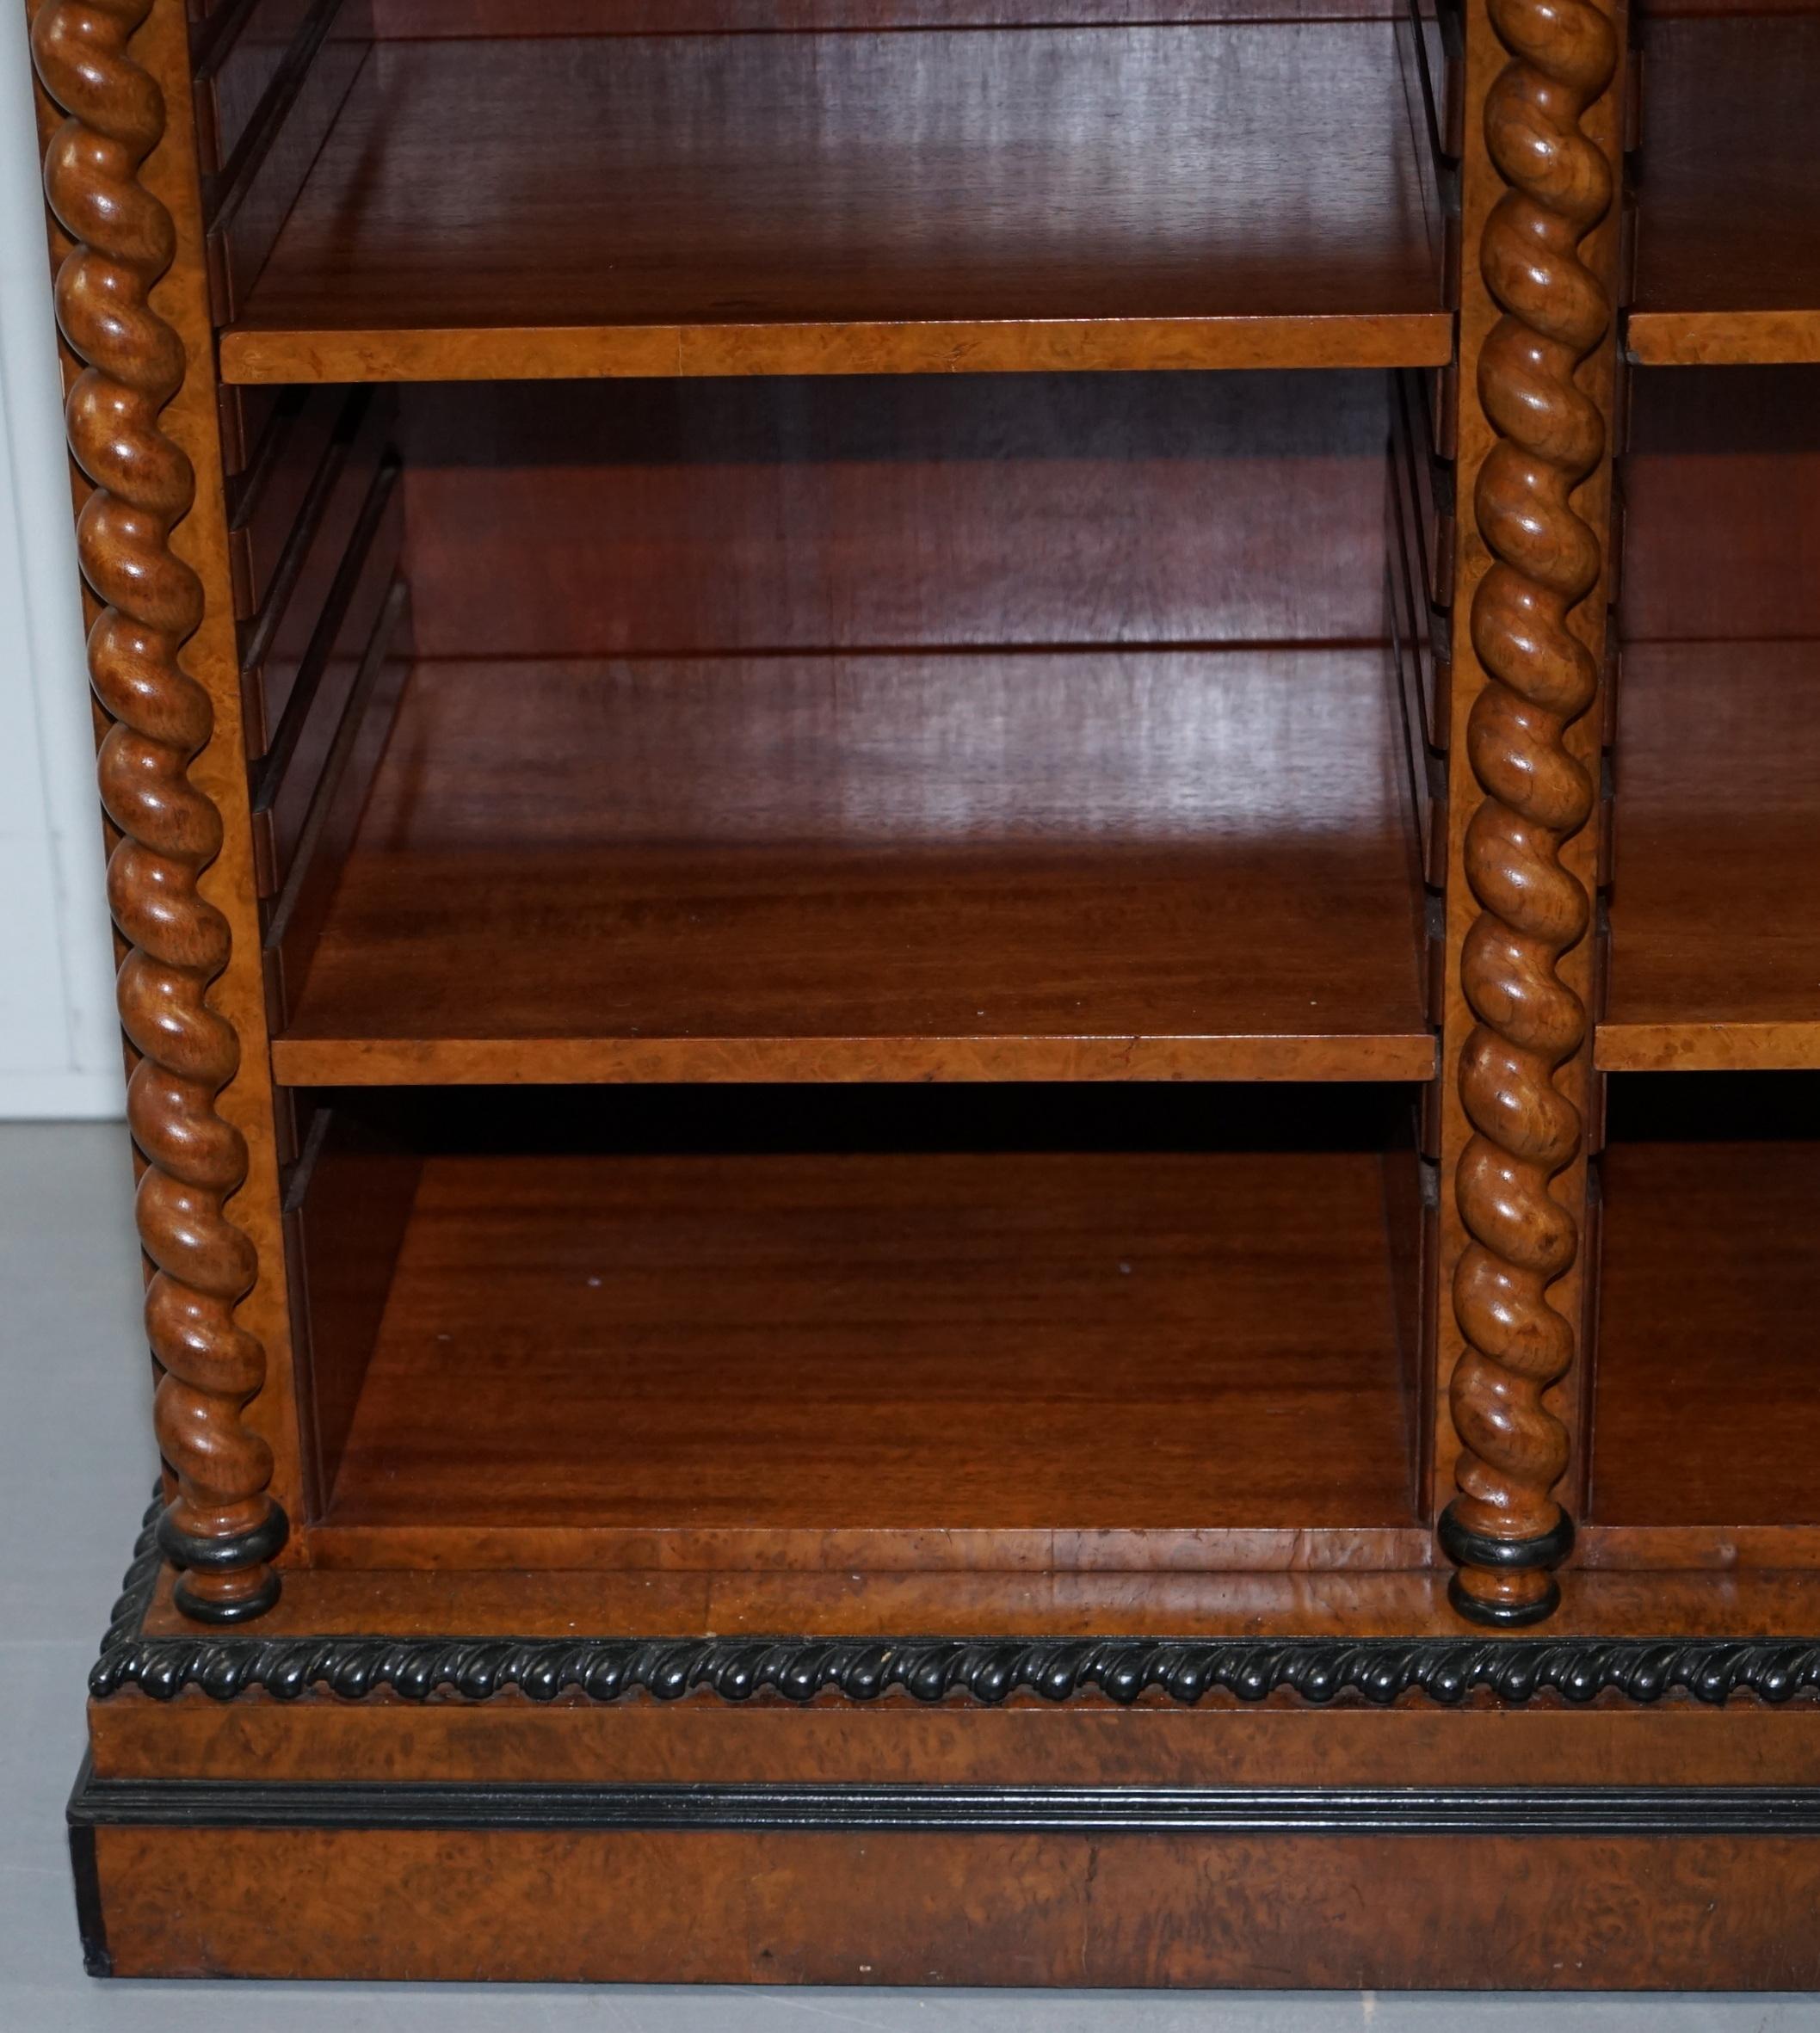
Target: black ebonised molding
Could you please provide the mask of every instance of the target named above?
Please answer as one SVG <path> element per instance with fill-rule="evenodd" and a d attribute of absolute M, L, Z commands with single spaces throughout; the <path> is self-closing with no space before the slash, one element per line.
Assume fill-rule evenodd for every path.
<path fill-rule="evenodd" d="M 1820 1788 L 1330 1788 L 1200 1789 L 691 1784 L 666 1786 L 496 1785 L 96 1780 L 87 1777 L 70 1805 L 73 1830 L 114 1825 L 230 1828 L 848 1831 L 1025 1833 L 1574 1835 L 1813 1835 L 1820 1833 Z"/>
<path fill-rule="evenodd" d="M 83 1815 L 83 1802 L 93 1783 L 90 1760 L 85 1754 L 67 1810 L 69 1843 L 79 1933 L 86 1974 L 101 1979 L 113 1975 L 112 1961 L 107 1941 L 104 1909 L 101 1894 L 96 1849 L 96 1817 Z"/>
<path fill-rule="evenodd" d="M 642 1693 L 663 1700 L 706 1692 L 735 1703 L 767 1691 L 797 1703 L 830 1694 L 867 1702 L 898 1690 L 926 1703 L 959 1695 L 990 1705 L 1024 1691 L 1058 1703 L 1089 1693 L 1126 1703 L 1151 1691 L 1187 1705 L 1218 1691 L 1252 1702 L 1286 1691 L 1319 1704 L 1347 1694 L 1381 1705 L 1413 1693 L 1449 1705 L 1478 1690 L 1519 1703 L 1545 1690 L 1579 1703 L 1608 1692 L 1647 1703 L 1678 1691 L 1710 1704 L 1744 1693 L 1774 1703 L 1820 1689 L 1820 1645 L 1811 1641 L 1564 1638 L 1546 1640 L 1302 1639 L 694 1637 L 571 1640 L 342 1636 L 274 1639 L 133 1638 L 106 1651 L 91 1673 L 90 1692 L 103 1698 L 131 1686 L 157 1700 L 194 1688 L 223 1701 L 256 1689 L 281 1700 L 316 1691 L 357 1700 L 382 1689 L 409 1701 L 443 1693 L 481 1702 L 510 1688 L 542 1701 L 571 1691 L 601 1703 Z"/>
<path fill-rule="evenodd" d="M 472 1636 L 145 1636 L 142 1623 L 159 1571 L 153 1506 L 89 1682 L 97 1698 L 130 1688 L 163 1701 L 192 1688 L 224 1701 L 255 1691 L 283 1700 L 317 1691 L 356 1700 L 381 1690 L 408 1701 L 444 1695 L 479 1702 L 511 1689 L 538 1701 L 572 1693 L 596 1702 L 701 1694 L 737 1703 L 765 1691 L 797 1703 L 827 1696 L 867 1702 L 896 1691 L 926 1703 L 956 1697 L 993 1705 L 1021 1692 L 1058 1703 L 1091 1695 L 1125 1704 L 1151 1692 L 1186 1705 L 1218 1693 L 1250 1702 L 1287 1691 L 1317 1704 L 1346 1697 L 1383 1706 L 1410 1696 L 1451 1706 L 1478 1691 L 1515 1703 L 1548 1693 L 1579 1704 L 1608 1694 L 1645 1704 L 1677 1692 L 1714 1706 L 1742 1694 L 1774 1703 L 1820 1692 L 1820 1639 L 1807 1637 L 1288 1638 L 806 1637 L 477 1638 Z"/>

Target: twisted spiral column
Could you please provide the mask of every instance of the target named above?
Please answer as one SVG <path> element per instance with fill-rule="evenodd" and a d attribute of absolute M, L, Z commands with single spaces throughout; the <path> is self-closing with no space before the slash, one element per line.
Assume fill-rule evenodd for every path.
<path fill-rule="evenodd" d="M 1488 0 L 1491 24 L 1511 59 L 1490 89 L 1484 118 L 1488 154 L 1508 188 L 1490 212 L 1481 242 L 1481 274 L 1502 315 L 1482 347 L 1478 384 L 1482 410 L 1496 434 L 1476 484 L 1475 519 L 1491 558 L 1471 602 L 1471 639 L 1486 681 L 1468 718 L 1467 757 L 1483 798 L 1465 829 L 1465 870 L 1479 911 L 1461 950 L 1462 985 L 1474 1022 L 1460 1057 L 1459 1093 L 1472 1133 L 1459 1163 L 1456 1193 L 1467 1240 L 1455 1273 L 1453 1301 L 1465 1347 L 1451 1381 L 1451 1411 L 1461 1444 L 1457 1494 L 1441 1521 L 1441 1546 L 1459 1567 L 1451 1587 L 1456 1609 L 1478 1621 L 1520 1625 L 1546 1617 L 1560 1599 L 1552 1570 L 1572 1547 L 1572 1522 L 1551 1493 L 1568 1465 L 1568 1433 L 1542 1397 L 1573 1360 L 1575 1330 L 1548 1295 L 1577 1254 L 1577 1224 L 1550 1183 L 1580 1152 L 1583 1125 L 1554 1076 L 1582 1044 L 1588 1016 L 1558 962 L 1588 931 L 1589 897 L 1559 853 L 1593 811 L 1594 784 L 1563 737 L 1597 695 L 1598 666 L 1566 620 L 1601 578 L 1601 540 L 1570 501 L 1604 455 L 1605 422 L 1574 376 L 1611 321 L 1608 293 L 1576 251 L 1613 201 L 1612 165 L 1580 122 L 1612 77 L 1618 49 L 1611 20 L 1586 0 Z"/>
<path fill-rule="evenodd" d="M 56 277 L 57 315 L 69 344 L 84 365 L 69 393 L 66 422 L 71 454 L 95 486 L 77 519 L 81 569 L 102 608 L 88 639 L 92 687 L 112 722 L 98 752 L 101 801 L 120 836 L 108 866 L 110 907 L 127 949 L 117 981 L 120 1017 L 139 1059 L 127 1088 L 129 1126 L 146 1163 L 136 1200 L 139 1238 L 154 1267 L 145 1308 L 150 1344 L 163 1371 L 154 1400 L 157 1438 L 178 1488 L 158 1527 L 159 1547 L 181 1568 L 177 1602 L 191 1616 L 218 1623 L 257 1616 L 277 1598 L 279 1580 L 267 1564 L 286 1540 L 285 1514 L 268 1494 L 273 1458 L 241 1414 L 265 1379 L 265 1351 L 234 1315 L 258 1268 L 253 1242 L 223 1211 L 248 1169 L 244 1141 L 214 1105 L 239 1064 L 238 1036 L 206 998 L 229 959 L 230 927 L 197 885 L 223 842 L 221 814 L 187 773 L 212 733 L 209 696 L 179 665 L 179 650 L 202 622 L 202 587 L 169 541 L 193 502 L 194 471 L 158 421 L 185 376 L 182 341 L 148 299 L 176 253 L 173 219 L 138 176 L 165 127 L 160 87 L 126 51 L 153 0 L 44 0 L 32 23 L 34 59 L 46 91 L 69 115 L 47 146 L 45 187 L 51 208 L 75 243 Z"/>

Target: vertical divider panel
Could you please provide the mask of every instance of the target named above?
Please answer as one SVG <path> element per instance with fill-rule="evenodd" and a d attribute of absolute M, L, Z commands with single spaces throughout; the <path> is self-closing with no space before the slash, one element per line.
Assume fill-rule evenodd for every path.
<path fill-rule="evenodd" d="M 1447 1013 L 1443 1050 L 1441 1262 L 1452 1306 L 1442 1306 L 1434 1488 L 1442 1548 L 1455 1562 L 1454 1607 L 1476 1622 L 1520 1625 L 1548 1616 L 1560 1599 L 1552 1571 L 1572 1549 L 1572 1521 L 1555 1494 L 1583 1441 L 1571 1372 L 1582 1317 L 1593 952 L 1591 931 L 1606 612 L 1626 13 L 1589 0 L 1473 0 L 1468 16 L 1462 231 Z"/>

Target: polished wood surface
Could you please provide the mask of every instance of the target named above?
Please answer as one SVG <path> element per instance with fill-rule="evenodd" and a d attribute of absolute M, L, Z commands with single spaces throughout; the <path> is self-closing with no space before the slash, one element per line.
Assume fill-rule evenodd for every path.
<path fill-rule="evenodd" d="M 1596 792 L 1585 754 L 1601 679 L 1606 563 L 1600 527 L 1610 474 L 1611 340 L 1621 22 L 1591 1 L 1489 0 L 1474 61 L 1497 65 L 1484 89 L 1482 151 L 1468 155 L 1468 225 L 1478 224 L 1481 288 L 1462 310 L 1476 379 L 1471 516 L 1457 598 L 1473 656 L 1455 668 L 1456 753 L 1470 766 L 1471 783 L 1454 804 L 1459 992 L 1446 1043 L 1457 1055 L 1459 1111 L 1447 1141 L 1457 1223 L 1451 1291 L 1459 1349 L 1448 1380 L 1458 1492 L 1442 1515 L 1441 1544 L 1459 1564 L 1455 1604 L 1480 1622 L 1523 1625 L 1549 1614 L 1559 1596 L 1552 1572 L 1571 1546 L 1572 1524 L 1556 1492 L 1571 1460 L 1571 1432 L 1549 1394 L 1574 1364 L 1575 1288 L 1563 1284 L 1579 1254 L 1584 1121 L 1576 1099 L 1590 1034 L 1580 972 L 1592 910 L 1582 855 Z"/>
<path fill-rule="evenodd" d="M 1460 1620 L 1447 1601 L 1447 1567 L 1317 1564 L 1341 1540 L 1332 1532 L 1311 1543 L 1304 1565 L 1243 1569 L 1191 1566 L 984 1568 L 318 1568 L 293 1572 L 265 1629 L 275 1638 L 373 1635 L 433 1639 L 457 1631 L 478 1638 L 555 1636 L 598 1629 L 633 1636 L 710 1631 L 733 1636 L 890 1636 L 946 1630 L 962 1636 L 1247 1636 L 1298 1638 L 1462 1637 Z M 1558 1629 L 1562 1636 L 1719 1638 L 1738 1631 L 1801 1641 L 1820 1626 L 1820 1570 L 1736 1562 L 1722 1574 L 1688 1565 L 1652 1568 L 1627 1556 L 1623 1566 L 1567 1568 Z M 1587 1537 L 1690 1541 L 1706 1528 L 1589 1526 Z M 157 1636 L 194 1636 L 162 1582 L 145 1628 Z M 469 1736 L 509 1728 L 500 1708 L 475 1703 Z M 1601 1704 L 1593 1712 L 1648 1716 L 1690 1712 L 1673 1702 L 1655 1709 Z M 131 1701 L 110 1696 L 108 1713 L 131 1716 Z M 1743 1544 L 1774 1528 L 1731 1528 Z M 1521 1710 L 1491 1708 L 1506 1716 L 1548 1712 L 1548 1702 Z M 1719 1727 L 1705 1740 L 1715 1753 L 1729 1734 Z M 1734 1715 L 1766 1712 L 1740 1702 Z"/>
<path fill-rule="evenodd" d="M 1786 1076 L 1764 1088 L 1760 1120 L 1745 1112 L 1735 1086 L 1687 1100 L 1702 1116 L 1676 1135 L 1679 1111 L 1672 1096 L 1632 1136 L 1622 1116 L 1603 1161 L 1604 1216 L 1593 1474 L 1593 1509 L 1603 1521 L 1638 1525 L 1820 1525 L 1820 1408 L 1811 1385 L 1814 1321 L 1820 1311 L 1820 1247 L 1812 1213 L 1820 1183 L 1820 1117 L 1811 1078 Z M 1679 1075 L 1670 1086 L 1711 1087 Z"/>
<path fill-rule="evenodd" d="M 249 472 L 251 515 L 264 508 L 263 466 L 309 465 L 287 521 L 265 597 L 238 630 L 248 757 L 263 764 L 281 730 L 300 682 L 306 693 L 321 681 L 312 675 L 330 647 L 336 626 L 329 609 L 337 605 L 337 582 L 373 494 L 388 446 L 391 427 L 384 403 L 369 403 L 365 390 L 340 404 L 341 391 L 311 391 L 312 397 L 329 396 L 339 404 L 322 441 L 309 429 L 299 447 L 286 432 L 270 456 Z M 254 772 L 256 787 L 265 769 Z"/>
<path fill-rule="evenodd" d="M 181 219 L 141 173 L 166 136 L 165 90 L 128 44 L 149 12 L 149 0 L 108 0 L 82 7 L 46 0 L 32 16 L 32 48 L 43 90 L 68 116 L 50 137 L 44 174 L 47 202 L 70 242 L 56 274 L 57 317 L 73 358 L 66 410 L 71 455 L 93 490 L 78 493 L 77 549 L 93 610 L 88 671 L 104 720 L 97 764 L 101 798 L 112 829 L 108 889 L 121 956 L 116 1000 L 133 1057 L 126 1114 L 141 1165 L 135 1210 L 149 1272 L 144 1321 L 159 1377 L 153 1406 L 158 1446 L 174 1485 L 162 1526 L 167 1550 L 186 1563 L 185 1604 L 198 1618 L 230 1623 L 270 1605 L 279 1585 L 268 1562 L 284 1543 L 287 1518 L 273 1496 L 274 1450 L 244 1411 L 267 1382 L 266 1346 L 238 1309 L 260 1275 L 257 1235 L 235 1217 L 251 1162 L 243 1127 L 217 1104 L 240 1069 L 241 1043 L 226 986 L 238 929 L 201 882 L 224 850 L 225 810 L 203 761 L 225 715 L 220 746 L 233 753 L 237 699 L 198 681 L 182 660 L 198 652 L 215 676 L 213 631 L 191 648 L 205 624 L 205 582 L 172 533 L 198 508 L 219 626 L 225 621 L 226 539 L 208 390 L 192 379 L 181 442 L 165 423 L 206 346 L 198 313 L 194 171 L 187 130 L 172 151 Z M 161 21 L 163 75 L 182 85 L 182 56 Z M 225 804 L 241 829 L 226 867 L 244 867 L 244 791 Z M 198 489 L 197 452 L 217 468 Z M 244 984 L 248 958 L 243 919 L 238 974 Z"/>
<path fill-rule="evenodd" d="M 193 102 L 199 165 L 205 178 L 223 179 L 238 151 L 244 148 L 302 28 L 322 0 L 254 0 L 234 8 L 231 16 L 219 8 L 213 21 L 191 35 L 194 55 Z"/>
<path fill-rule="evenodd" d="M 374 0 L 374 32 L 383 38 L 409 40 L 441 37 L 626 35 L 1009 28 L 1028 26 L 1109 27 L 1200 22 L 1399 20 L 1398 0 L 546 0 L 528 19 L 515 0 Z M 1762 10 L 1789 0 L 1750 0 Z"/>
<path fill-rule="evenodd" d="M 314 1110 L 293 1172 L 287 1197 L 287 1242 L 299 1297 L 300 1406 L 312 1513 L 319 1512 L 337 1473 L 421 1174 L 421 1155 L 391 1131 L 382 1114 L 324 1106 Z"/>
<path fill-rule="evenodd" d="M 1820 63 L 1820 20 L 1810 13 L 1655 22 L 1645 35 L 1635 277 L 1626 339 L 1631 356 L 1640 362 L 1675 365 L 1820 360 L 1820 129 L 1814 119 L 1813 80 Z"/>
<path fill-rule="evenodd" d="M 1599 1065 L 1612 1071 L 1820 1067 L 1820 802 L 1805 738 L 1820 709 L 1820 643 L 1638 644 L 1626 649 L 1619 698 L 1619 771 L 1607 1000 L 1596 1044 Z"/>
<path fill-rule="evenodd" d="M 380 43 L 371 51 L 275 245 L 221 344 L 225 379 L 256 381 L 1440 363 L 1452 333 L 1425 210 L 1440 212 L 1407 106 L 1395 34 L 1385 23 L 1313 22 L 1272 26 Z"/>
<path fill-rule="evenodd" d="M 1434 1065 L 1418 973 L 1418 896 L 1382 651 L 732 660 L 580 664 L 418 664 L 305 983 L 273 1062 L 291 1085 L 533 1079 L 1426 1078 Z"/>
<path fill-rule="evenodd" d="M 99 1829 L 96 1844 L 116 1974 L 544 1981 L 885 1984 L 1065 1983 L 1070 1986 L 1203 1986 L 1342 1987 L 1804 1987 L 1820 1981 L 1820 1940 L 1811 1922 L 1820 1892 L 1820 1846 L 1807 1837 L 1116 1836 L 723 1833 L 374 1832 Z"/>
<path fill-rule="evenodd" d="M 366 56 L 363 0 L 315 0 L 294 26 L 283 57 L 259 101 L 239 145 L 203 187 L 208 209 L 207 255 L 213 317 L 217 325 L 235 316 L 264 265 L 359 73 Z M 254 32 L 265 9 L 236 10 L 241 37 Z M 281 34 L 285 23 L 275 15 L 268 26 Z"/>
<path fill-rule="evenodd" d="M 97 1776 L 411 1783 L 460 1777 L 477 1783 L 898 1784 L 916 1780 L 959 1785 L 1275 1786 L 1293 1772 L 1298 1784 L 1428 1787 L 1480 1785 L 1491 1771 L 1507 1785 L 1644 1785 L 1699 1782 L 1717 1786 L 1820 1783 L 1820 1743 L 1811 1708 L 1749 1704 L 1718 1713 L 1691 1705 L 1496 1708 L 1288 1708 L 1211 1701 L 1196 1715 L 1173 1704 L 845 1705 L 716 1703 L 348 1703 L 310 1696 L 295 1703 L 220 1703 L 191 1692 L 166 1705 L 141 1697 L 94 1704 L 90 1724 Z M 286 1601 L 315 1580 L 306 1574 L 287 1585 Z"/>
<path fill-rule="evenodd" d="M 1656 0 L 1638 31 L 1603 0 L 1468 0 L 1457 23 L 1338 0 L 554 0 L 532 21 L 507 0 L 46 0 L 51 160 L 96 665 L 147 1192 L 168 1496 L 225 1495 L 176 1568 L 146 1554 L 89 1718 L 97 1763 L 150 1788 L 76 1830 L 85 1919 L 132 1974 L 1575 1987 L 1814 1983 L 1814 1856 L 1768 1820 L 1817 1776 L 1812 1698 L 1777 1704 L 1820 1632 L 1820 1488 L 1805 1362 L 1819 1281 L 1820 1075 L 1696 1069 L 1814 1063 L 1804 701 L 1820 627 L 1813 237 L 1812 5 Z M 497 1664 L 540 1639 L 794 1633 L 821 1640 L 1243 1637 L 1354 1662 L 1373 1638 L 1465 1661 L 1470 1691 L 1296 1681 L 1262 1700 L 1021 1682 L 1009 1699 L 589 1699 Z M 1316 1833 L 694 1829 L 505 1827 L 499 1786 L 892 1785 L 1054 1790 L 1335 1788 L 1339 1820 Z M 1618 1788 L 1650 1837 L 1487 1820 L 1471 1837 L 1356 1833 L 1358 1793 Z M 370 1781 L 474 1785 L 448 1826 L 280 1825 Z M 1460 1619 L 1550 1608 L 1541 1644 L 1591 1681 L 1521 1685 L 1530 1654 Z M 1756 1662 L 1743 1682 L 1604 1679 L 1662 1649 Z M 194 1614 L 256 1608 L 256 1685 Z M 223 1537 L 265 1475 L 298 1531 Z"/>
<path fill-rule="evenodd" d="M 1034 1535 L 1066 1566 L 1061 1537 L 1238 1526 L 1393 1526 L 1410 1522 L 1408 1443 L 1379 1163 L 1373 1152 L 828 1150 L 429 1156 L 325 1522 L 336 1527 L 475 1528 L 504 1548 L 523 1522 L 613 1529 L 626 1544 L 614 1565 L 701 1564 L 690 1543 L 724 1548 L 732 1565 L 829 1565 L 845 1532 L 906 1541 L 890 1564 L 970 1564 L 955 1535 L 978 1535 L 972 1562 L 993 1565 L 992 1534 Z"/>
<path fill-rule="evenodd" d="M 413 589 L 423 654 L 430 657 L 694 656 L 780 651 L 1197 647 L 1227 643 L 1360 644 L 1385 638 L 1385 378 L 1377 373 L 879 377 L 416 387 L 398 391 Z"/>
<path fill-rule="evenodd" d="M 1780 638 L 1820 639 L 1820 367 L 1743 367 L 1709 375 L 1642 369 L 1629 375 L 1628 429 L 1621 459 L 1623 556 L 1618 625 L 1624 642 L 1749 643 Z"/>

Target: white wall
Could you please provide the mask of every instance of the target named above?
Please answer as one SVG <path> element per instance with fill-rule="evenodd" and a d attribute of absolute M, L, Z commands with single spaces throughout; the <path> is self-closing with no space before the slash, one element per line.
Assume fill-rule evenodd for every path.
<path fill-rule="evenodd" d="M 117 1116 L 123 1108 L 122 1058 L 113 1008 L 112 970 L 89 705 L 27 46 L 14 19 L 0 22 L 0 1118 Z"/>

